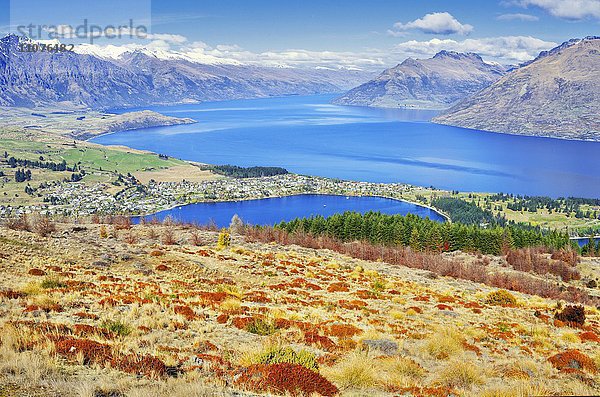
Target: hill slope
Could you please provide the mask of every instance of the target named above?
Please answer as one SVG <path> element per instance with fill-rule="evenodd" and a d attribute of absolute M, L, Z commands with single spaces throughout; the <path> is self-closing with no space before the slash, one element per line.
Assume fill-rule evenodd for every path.
<path fill-rule="evenodd" d="M 598 312 L 590 307 L 582 330 L 551 319 L 557 302 L 515 292 L 516 304 L 503 305 L 490 297 L 512 298 L 484 285 L 443 277 L 416 269 L 354 259 L 331 251 L 245 241 L 235 234 L 231 248 L 215 249 L 219 233 L 167 225 L 93 224 L 59 224 L 48 236 L 0 228 L 0 369 L 0 383 L 5 395 L 58 396 L 105 395 L 134 396 L 257 396 L 256 392 L 273 391 L 268 395 L 307 395 L 316 388 L 322 396 L 414 396 L 597 395 L 599 376 L 593 358 L 598 359 Z M 501 258 L 483 257 L 499 274 L 506 271 Z M 476 261 L 475 255 L 461 254 L 452 260 Z M 288 368 L 277 363 L 301 363 Z M 163 243 L 168 235 L 174 244 Z"/>
<path fill-rule="evenodd" d="M 600 51 L 600 37 L 589 37 L 569 41 L 547 52 L 543 52 L 533 61 L 511 72 L 486 89 L 464 100 L 433 121 L 440 123 L 489 131 L 530 135 L 540 135 L 571 139 L 600 140 Z"/>
<path fill-rule="evenodd" d="M 480 90 L 495 81 L 503 75 L 505 69 L 498 65 L 485 63 L 479 55 L 472 53 L 460 53 L 448 51 L 441 51 L 432 58 L 419 60 L 410 58 L 393 68 L 386 70 L 376 78 L 351 90 L 335 101 L 336 104 L 381 107 L 407 107 L 440 109 L 447 108 L 459 100 Z"/>

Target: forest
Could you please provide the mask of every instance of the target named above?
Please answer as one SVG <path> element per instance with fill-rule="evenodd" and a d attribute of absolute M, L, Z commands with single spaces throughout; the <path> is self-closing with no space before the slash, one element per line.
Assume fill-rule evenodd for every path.
<path fill-rule="evenodd" d="M 295 219 L 288 222 L 282 222 L 275 227 L 291 233 L 297 232 L 306 233 L 316 236 L 328 236 L 345 242 L 356 241 L 366 241 L 372 244 L 390 246 L 409 246 L 414 251 L 440 252 L 460 250 L 465 251 L 478 251 L 485 254 L 499 255 L 511 249 L 542 246 L 552 249 L 574 247 L 567 234 L 555 231 L 545 232 L 531 228 L 525 228 L 508 224 L 504 226 L 494 225 L 485 227 L 478 225 L 446 222 L 442 223 L 410 214 L 405 216 L 384 214 L 377 212 L 369 212 L 362 214 L 355 212 L 346 212 L 328 217 L 316 216 Z"/>
<path fill-rule="evenodd" d="M 260 166 L 246 167 L 242 167 L 231 165 L 208 165 L 210 166 L 205 166 L 201 169 L 210 170 L 219 174 L 235 178 L 249 178 L 273 176 L 280 175 L 284 175 L 290 173 L 285 168 L 277 167 L 264 167 Z"/>

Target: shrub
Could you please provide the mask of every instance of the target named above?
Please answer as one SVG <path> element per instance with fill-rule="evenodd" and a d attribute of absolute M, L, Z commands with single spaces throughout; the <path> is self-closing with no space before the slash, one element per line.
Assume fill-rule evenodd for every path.
<path fill-rule="evenodd" d="M 516 298 L 512 294 L 505 290 L 498 290 L 489 293 L 485 299 L 485 303 L 490 305 L 505 306 L 515 306 L 517 302 Z"/>
<path fill-rule="evenodd" d="M 33 220 L 32 229 L 34 232 L 43 237 L 45 237 L 56 231 L 56 225 L 52 222 L 48 216 L 36 216 Z"/>
<path fill-rule="evenodd" d="M 324 370 L 326 376 L 333 380 L 341 389 L 364 389 L 372 387 L 378 383 L 378 373 L 373 359 L 369 357 L 366 352 L 355 351 L 344 357 L 332 367 Z"/>
<path fill-rule="evenodd" d="M 219 234 L 218 238 L 217 247 L 219 249 L 224 249 L 230 246 L 231 242 L 231 238 L 230 234 L 224 231 L 223 231 Z"/>
<path fill-rule="evenodd" d="M 328 397 L 334 396 L 338 394 L 338 390 L 334 385 L 321 375 L 300 365 L 287 363 L 282 363 L 278 364 L 266 365 L 259 364 L 251 366 L 242 370 L 243 371 L 237 379 L 236 383 L 249 389 L 258 392 L 268 392 L 280 395 L 304 396 L 308 397 L 316 393 L 321 396 Z"/>
<path fill-rule="evenodd" d="M 131 231 L 129 231 L 126 235 L 124 239 L 126 243 L 130 244 L 134 244 L 136 243 L 138 239 L 136 234 Z"/>
<path fill-rule="evenodd" d="M 40 287 L 44 289 L 47 289 L 62 288 L 66 287 L 66 284 L 60 281 L 60 279 L 53 277 L 47 277 L 41 282 Z"/>
<path fill-rule="evenodd" d="M 122 336 L 126 336 L 130 334 L 132 330 L 130 326 L 118 320 L 106 320 L 99 326 L 117 335 Z"/>
<path fill-rule="evenodd" d="M 463 351 L 463 338 L 455 329 L 450 329 L 442 328 L 428 338 L 425 347 L 426 351 L 433 357 L 437 359 L 446 359 L 462 351 Z"/>
<path fill-rule="evenodd" d="M 193 231 L 190 235 L 190 243 L 195 246 L 199 246 L 203 245 L 203 241 L 201 236 L 199 232 L 197 231 Z"/>
<path fill-rule="evenodd" d="M 116 230 L 127 230 L 131 229 L 132 225 L 132 224 L 131 218 L 127 216 L 118 215 L 120 216 L 116 216 L 112 219 L 112 223 Z"/>
<path fill-rule="evenodd" d="M 263 336 L 270 335 L 275 333 L 276 329 L 275 325 L 271 322 L 266 321 L 260 318 L 254 318 L 245 326 L 245 330 L 251 333 Z"/>
<path fill-rule="evenodd" d="M 99 230 L 99 234 L 100 238 L 104 239 L 108 237 L 108 233 L 106 228 L 105 225 L 101 225 Z"/>
<path fill-rule="evenodd" d="M 586 317 L 585 315 L 585 311 L 583 306 L 574 306 L 568 305 L 561 311 L 556 313 L 555 316 L 556 319 L 567 323 L 573 323 L 579 325 L 584 325 Z"/>
<path fill-rule="evenodd" d="M 163 232 L 162 239 L 163 244 L 168 245 L 173 245 L 177 242 L 176 241 L 173 231 L 169 228 L 168 228 Z"/>
<path fill-rule="evenodd" d="M 5 223 L 6 227 L 7 227 L 12 230 L 26 231 L 30 230 L 30 227 L 28 218 L 26 214 L 23 214 L 17 218 L 12 218 L 8 219 Z"/>
<path fill-rule="evenodd" d="M 296 351 L 290 347 L 278 347 L 274 346 L 268 348 L 254 358 L 255 364 L 272 364 L 287 363 L 300 365 L 314 371 L 318 371 L 318 364 L 315 355 L 305 350 Z"/>
<path fill-rule="evenodd" d="M 569 350 L 557 354 L 549 358 L 548 361 L 556 368 L 562 371 L 583 370 L 594 374 L 597 372 L 597 368 L 593 360 L 589 357 L 577 350 Z"/>
<path fill-rule="evenodd" d="M 464 360 L 453 360 L 446 365 L 439 373 L 437 376 L 436 383 L 448 387 L 455 388 L 453 387 L 466 388 L 476 384 L 481 384 L 485 381 L 480 368 L 472 362 L 467 362 Z"/>

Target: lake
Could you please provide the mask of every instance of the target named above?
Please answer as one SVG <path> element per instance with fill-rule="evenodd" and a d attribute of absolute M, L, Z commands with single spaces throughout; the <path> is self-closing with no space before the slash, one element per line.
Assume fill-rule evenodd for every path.
<path fill-rule="evenodd" d="M 297 195 L 287 197 L 229 202 L 203 203 L 191 204 L 160 212 L 145 218 L 149 219 L 155 216 L 162 221 L 168 216 L 180 221 L 201 224 L 207 224 L 212 220 L 220 227 L 228 227 L 234 214 L 238 215 L 244 222 L 256 225 L 273 225 L 284 220 L 288 221 L 298 217 L 307 217 L 313 215 L 319 215 L 328 216 L 346 211 L 353 211 L 364 213 L 372 210 L 388 214 L 398 214 L 405 215 L 409 213 L 441 222 L 445 220 L 441 215 L 431 209 L 406 202 L 392 199 L 377 197 L 349 197 L 334 195 Z M 133 222 L 139 222 L 140 217 L 135 217 Z"/>
<path fill-rule="evenodd" d="M 499 134 L 428 123 L 435 113 L 430 111 L 380 109 L 360 107 L 337 106 L 330 104 L 333 95 L 297 96 L 156 107 L 149 109 L 173 116 L 197 119 L 197 124 L 153 128 L 115 133 L 95 138 L 93 142 L 120 145 L 149 150 L 189 160 L 217 164 L 280 166 L 296 173 L 374 182 L 402 182 L 416 185 L 468 191 L 502 192 L 529 195 L 600 197 L 600 143 Z"/>

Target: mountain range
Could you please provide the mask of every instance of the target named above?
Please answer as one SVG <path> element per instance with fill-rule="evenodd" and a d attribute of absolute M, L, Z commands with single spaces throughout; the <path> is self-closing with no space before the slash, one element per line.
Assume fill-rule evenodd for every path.
<path fill-rule="evenodd" d="M 433 120 L 434 122 L 474 129 L 516 134 L 548 136 L 570 139 L 600 140 L 600 37 L 591 36 L 581 39 L 573 39 L 551 50 L 542 52 L 537 58 L 512 71 L 488 87 L 465 99 Z"/>
<path fill-rule="evenodd" d="M 436 109 L 446 109 L 458 101 L 488 86 L 506 73 L 506 68 L 498 64 L 487 63 L 479 55 L 472 53 L 459 53 L 451 51 L 441 51 L 431 58 L 427 59 L 417 59 L 409 58 L 400 64 L 383 72 L 376 78 L 353 89 L 334 101 L 335 104 L 394 108 L 401 107 Z"/>
<path fill-rule="evenodd" d="M 56 53 L 40 52 L 31 53 L 18 51 L 18 45 L 30 39 L 9 34 L 0 40 L 0 106 L 12 106 L 31 107 L 53 104 L 66 104 L 98 109 L 192 102 L 197 102 L 290 95 L 302 95 L 339 92 L 357 85 L 371 77 L 369 73 L 355 70 L 307 69 L 276 67 L 261 67 L 238 64 L 201 63 L 203 61 L 174 56 L 170 57 L 144 50 L 127 51 L 116 54 L 100 54 L 89 51 Z"/>

